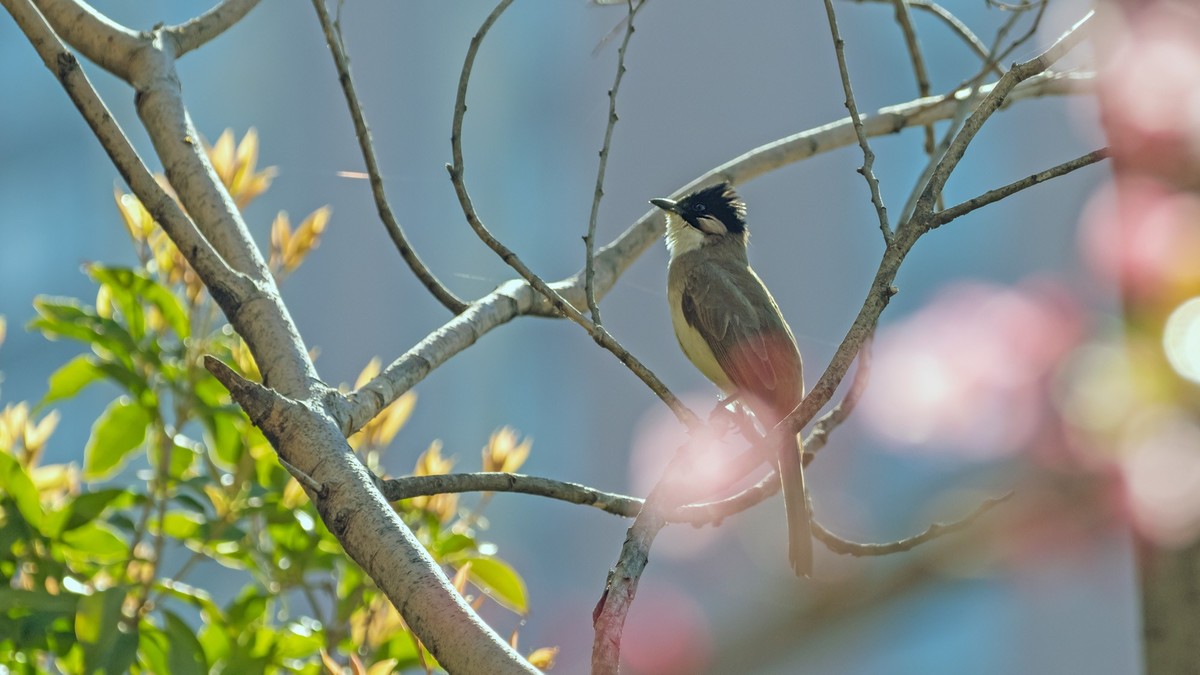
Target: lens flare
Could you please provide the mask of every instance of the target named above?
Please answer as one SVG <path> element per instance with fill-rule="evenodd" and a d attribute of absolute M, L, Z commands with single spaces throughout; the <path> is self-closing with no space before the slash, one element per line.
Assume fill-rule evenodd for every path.
<path fill-rule="evenodd" d="M 1163 348 L 1172 367 L 1179 375 L 1191 381 L 1200 383 L 1200 297 L 1194 297 L 1181 304 L 1172 312 L 1167 320 L 1163 336 Z"/>

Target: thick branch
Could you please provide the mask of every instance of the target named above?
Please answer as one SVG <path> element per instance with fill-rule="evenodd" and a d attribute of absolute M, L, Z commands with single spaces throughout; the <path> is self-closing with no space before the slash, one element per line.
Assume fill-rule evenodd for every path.
<path fill-rule="evenodd" d="M 138 33 L 112 21 L 81 0 L 36 0 L 35 4 L 58 35 L 87 58 L 119 78 L 128 81 L 132 55 L 143 45 L 143 37 Z"/>
<path fill-rule="evenodd" d="M 223 0 L 203 14 L 179 25 L 167 28 L 166 32 L 173 37 L 175 44 L 175 56 L 179 57 L 207 43 L 238 23 L 241 19 L 259 4 L 259 0 Z"/>
<path fill-rule="evenodd" d="M 286 467 L 302 480 L 324 522 L 346 550 L 397 607 L 405 621 L 449 672 L 532 673 L 537 672 L 473 612 L 376 487 L 375 478 L 358 460 L 330 418 L 307 406 L 242 378 L 215 358 L 207 357 L 204 365 L 221 381 L 277 450 Z"/>
<path fill-rule="evenodd" d="M 401 257 L 421 282 L 443 306 L 456 315 L 463 313 L 469 305 L 452 292 L 431 272 L 409 242 L 407 237 L 394 215 L 385 191 L 382 175 L 379 169 L 370 132 L 350 71 L 349 58 L 345 50 L 339 27 L 330 19 L 324 0 L 312 0 L 335 64 L 355 129 L 356 136 L 363 156 L 378 213 L 393 243 Z"/>
<path fill-rule="evenodd" d="M 3 0 L 3 4 L 29 39 L 46 66 L 53 72 L 130 188 L 178 247 L 188 255 L 194 268 L 216 296 L 224 296 L 236 303 L 244 302 L 254 292 L 251 282 L 231 269 L 200 234 L 193 223 L 156 181 L 86 76 L 75 57 L 59 39 L 39 12 L 26 0 Z M 84 22 L 105 23 L 93 13 Z"/>

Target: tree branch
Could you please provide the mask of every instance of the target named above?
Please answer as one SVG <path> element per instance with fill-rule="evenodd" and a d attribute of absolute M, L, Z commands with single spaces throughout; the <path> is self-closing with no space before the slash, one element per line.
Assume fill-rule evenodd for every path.
<path fill-rule="evenodd" d="M 956 205 L 934 213 L 931 218 L 931 228 L 936 228 L 970 212 L 1005 198 L 1020 191 L 1108 158 L 1109 154 L 1108 148 L 1102 148 L 1021 179 L 999 188 L 994 189 Z"/>
<path fill-rule="evenodd" d="M 202 46 L 238 23 L 247 14 L 259 4 L 259 0 L 223 0 L 203 14 L 179 25 L 164 29 L 174 40 L 176 58 Z"/>
<path fill-rule="evenodd" d="M 245 302 L 254 291 L 250 280 L 232 270 L 199 232 L 194 224 L 157 182 L 85 74 L 74 56 L 61 41 L 40 13 L 26 0 L 2 0 L 4 6 L 14 18 L 45 64 L 56 77 L 106 152 L 126 183 L 181 251 L 187 252 L 193 267 L 216 296 L 225 296 L 235 303 Z M 86 12 L 83 26 L 96 25 L 116 26 L 97 16 Z"/>
<path fill-rule="evenodd" d="M 453 120 L 451 139 L 453 162 L 447 169 L 466 219 L 479 238 L 536 290 L 548 299 L 556 311 L 584 328 L 597 344 L 609 351 L 640 379 L 671 409 L 678 419 L 690 429 L 698 427 L 700 422 L 696 415 L 674 395 L 658 377 L 601 327 L 589 320 L 572 304 L 525 265 L 515 253 L 496 238 L 479 218 L 464 181 L 465 167 L 461 141 L 463 120 L 466 112 L 466 95 L 475 57 L 484 38 L 497 19 L 511 4 L 513 0 L 501 0 L 471 40 L 460 76 Z"/>
<path fill-rule="evenodd" d="M 391 207 L 385 191 L 382 175 L 379 169 L 370 132 L 350 71 L 349 58 L 345 50 L 340 29 L 330 18 L 325 5 L 325 0 L 312 0 L 316 12 L 332 56 L 353 122 L 360 149 L 364 159 L 378 213 L 394 245 L 404 261 L 421 282 L 443 306 L 456 315 L 462 314 L 469 305 L 447 288 L 428 268 L 409 242 Z"/>
<path fill-rule="evenodd" d="M 997 76 L 1001 76 L 1004 72 L 999 66 L 991 61 L 988 48 L 976 34 L 964 23 L 953 14 L 937 3 L 929 0 L 905 0 L 906 5 L 928 12 L 939 19 L 961 38 L 966 45 L 981 59 L 987 68 Z M 852 0 L 858 4 L 864 4 L 870 2 L 880 4 L 894 3 L 896 0 Z"/>
<path fill-rule="evenodd" d="M 1000 79 L 967 120 L 953 140 L 917 201 L 911 221 L 927 221 L 932 213 L 937 199 L 941 194 L 947 180 L 965 153 L 967 147 L 986 121 L 999 107 L 1006 97 L 1019 83 L 1043 72 L 1077 45 L 1085 36 L 1094 11 L 1089 11 L 1048 49 L 1038 56 L 1026 62 L 1015 64 Z"/>
<path fill-rule="evenodd" d="M 526 494 L 594 508 L 620 517 L 636 517 L 646 501 L 631 496 L 603 491 L 580 484 L 542 477 L 500 472 L 469 473 L 409 476 L 381 481 L 384 496 L 391 502 L 423 496 L 485 492 Z M 814 521 L 815 536 L 833 553 L 858 557 L 881 556 L 910 550 L 939 537 L 965 529 L 993 508 L 1011 498 L 1014 493 L 1010 492 L 999 497 L 986 500 L 964 517 L 954 521 L 933 523 L 917 535 L 887 543 L 859 543 L 840 537 Z M 716 511 L 713 506 L 721 502 L 681 506 L 667 517 L 667 523 L 695 525 L 716 524 L 738 511 Z"/>
<path fill-rule="evenodd" d="M 627 48 L 635 30 L 633 19 L 644 4 L 644 0 L 639 0 L 635 6 L 634 0 L 628 0 L 628 12 L 625 23 L 624 38 L 617 51 L 617 67 L 612 88 L 608 91 L 609 107 L 605 133 L 599 156 L 599 164 L 593 200 L 585 238 L 585 266 L 584 270 L 586 303 L 591 313 L 592 320 L 598 327 L 603 323 L 595 294 L 594 279 L 594 241 L 600 203 L 604 193 L 603 189 L 607 163 L 613 131 L 617 121 L 616 106 L 618 91 L 626 69 L 624 64 Z"/>
<path fill-rule="evenodd" d="M 832 0 L 824 0 L 825 8 L 834 45 L 839 72 L 845 97 L 844 104 L 850 114 L 853 129 L 864 157 L 864 161 L 859 171 L 868 184 L 872 203 L 875 209 L 885 244 L 890 245 L 893 233 L 888 221 L 887 212 L 881 196 L 878 181 L 873 172 L 874 154 L 870 147 L 853 93 L 844 52 L 844 41 L 841 37 Z"/>
<path fill-rule="evenodd" d="M 895 11 L 895 17 L 904 37 L 917 85 L 919 96 L 924 97 L 930 95 L 931 91 L 929 79 L 924 58 L 912 19 L 908 0 L 892 0 Z M 925 135 L 924 149 L 927 155 L 932 155 L 935 145 L 934 130 L 932 124 L 924 125 Z"/>
<path fill-rule="evenodd" d="M 129 81 L 129 70 L 133 54 L 143 45 L 143 39 L 140 34 L 108 19 L 80 0 L 36 0 L 36 5 L 48 23 L 63 41 L 71 45 L 87 58 L 122 80 Z"/>

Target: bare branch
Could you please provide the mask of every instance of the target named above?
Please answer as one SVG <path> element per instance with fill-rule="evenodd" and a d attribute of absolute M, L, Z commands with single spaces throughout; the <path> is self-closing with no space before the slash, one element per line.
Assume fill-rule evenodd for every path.
<path fill-rule="evenodd" d="M 931 228 L 936 228 L 972 211 L 1005 198 L 1020 191 L 1108 158 L 1109 154 L 1108 148 L 1102 148 L 1034 174 L 999 188 L 994 189 L 956 205 L 937 212 L 932 215 Z"/>
<path fill-rule="evenodd" d="M 928 12 L 939 19 L 961 38 L 984 63 L 988 70 L 998 76 L 1003 75 L 1003 70 L 992 61 L 987 47 L 975 33 L 952 13 L 937 3 L 930 0 L 905 0 L 906 5 Z M 892 3 L 896 0 L 852 0 L 860 5 L 869 2 L 881 4 Z"/>
<path fill-rule="evenodd" d="M 442 363 L 471 345 L 483 334 L 521 315 L 557 317 L 561 315 L 547 297 L 533 290 L 527 281 L 512 280 L 475 302 L 467 312 L 450 320 L 384 369 L 380 375 L 342 401 L 327 403 L 346 435 L 353 433 Z M 675 191 L 678 195 L 719 178 L 740 184 L 776 169 L 855 142 L 855 135 L 849 117 L 838 121 L 774 141 L 743 154 L 707 172 Z M 661 236 L 661 218 L 649 211 L 595 255 L 595 292 L 599 298 L 608 292 L 623 272 Z M 948 117 L 958 108 L 958 100 L 971 94 L 962 90 L 949 95 L 919 99 L 881 109 L 863 119 L 864 129 L 869 136 L 885 135 Z M 1013 90 L 1003 105 L 1028 98 L 1089 92 L 1094 79 L 1090 74 L 1065 74 L 1046 73 L 1023 82 Z M 573 306 L 585 306 L 583 272 L 549 285 Z M 990 92 L 994 85 L 981 86 L 980 93 Z"/>
<path fill-rule="evenodd" d="M 628 0 L 628 11 L 625 23 L 624 38 L 618 50 L 617 68 L 613 86 L 608 92 L 609 108 L 605 134 L 599 156 L 599 164 L 593 200 L 585 240 L 585 296 L 592 320 L 598 326 L 602 325 L 602 319 L 595 295 L 594 280 L 594 241 L 600 203 L 604 193 L 603 189 L 606 169 L 613 131 L 618 118 L 616 111 L 616 103 L 620 85 L 626 70 L 624 63 L 628 45 L 635 30 L 633 19 L 644 4 L 644 0 L 639 0 L 635 6 L 634 0 Z"/>
<path fill-rule="evenodd" d="M 918 89 L 918 94 L 923 97 L 928 96 L 931 91 L 929 79 L 924 58 L 911 16 L 908 0 L 893 0 L 896 20 L 900 27 L 903 35 L 912 65 Z M 924 148 L 927 155 L 932 155 L 935 146 L 934 131 L 932 123 L 925 125 L 925 143 Z"/>
<path fill-rule="evenodd" d="M 592 655 L 592 675 L 615 675 L 619 669 L 620 647 L 624 623 L 633 602 L 641 576 L 648 562 L 650 548 L 658 533 L 667 524 L 667 515 L 675 506 L 665 501 L 675 472 L 675 466 L 686 453 L 681 448 L 664 471 L 662 477 L 651 490 L 629 529 L 616 563 L 608 573 L 605 588 L 593 612 L 594 637 Z"/>
<path fill-rule="evenodd" d="M 259 4 L 259 0 L 223 0 L 203 14 L 179 25 L 166 28 L 165 32 L 173 37 L 175 44 L 175 54 L 177 58 L 207 43 L 238 23 L 247 14 Z"/>
<path fill-rule="evenodd" d="M 465 168 L 461 141 L 463 120 L 466 112 L 466 95 L 475 57 L 484 37 L 498 18 L 513 1 L 501 0 L 471 40 L 460 77 L 451 134 L 453 164 L 446 167 L 468 223 L 480 239 L 537 291 L 548 299 L 557 312 L 583 327 L 597 344 L 609 351 L 640 379 L 671 409 L 678 419 L 690 429 L 698 427 L 700 422 L 696 415 L 673 394 L 660 379 L 600 326 L 587 319 L 576 306 L 572 304 L 525 265 L 515 253 L 496 238 L 478 217 L 464 180 Z"/>
<path fill-rule="evenodd" d="M 1077 45 L 1086 35 L 1088 25 L 1095 12 L 1090 11 L 1073 26 L 1042 54 L 1026 62 L 1015 64 L 996 84 L 967 120 L 946 151 L 917 202 L 913 217 L 914 222 L 924 220 L 931 216 L 936 201 L 950 175 L 965 153 L 967 147 L 986 121 L 998 108 L 1010 91 L 1021 82 L 1043 72 Z"/>
<path fill-rule="evenodd" d="M 869 187 L 872 202 L 878 216 L 880 229 L 886 244 L 891 245 L 893 234 L 879 188 L 878 181 L 873 172 L 874 154 L 869 145 L 853 93 L 844 52 L 844 41 L 840 35 L 832 0 L 824 0 L 828 20 L 832 37 L 845 98 L 845 106 L 849 112 L 855 133 L 864 157 L 863 165 L 859 171 L 864 177 Z"/>
<path fill-rule="evenodd" d="M 936 521 L 920 534 L 890 543 L 868 544 L 852 542 L 838 537 L 818 524 L 814 529 L 815 536 L 835 553 L 859 557 L 887 555 L 910 550 L 939 537 L 968 528 L 990 510 L 1011 498 L 1015 494 L 1011 491 L 999 497 L 987 499 L 969 514 L 958 520 L 944 523 Z"/>
<path fill-rule="evenodd" d="M 392 502 L 415 497 L 479 492 L 527 494 L 594 508 L 620 517 L 636 517 L 646 503 L 638 498 L 599 490 L 581 484 L 528 475 L 496 472 L 467 473 L 415 476 L 382 480 L 384 496 Z M 1011 498 L 1014 494 L 1010 492 L 999 497 L 987 499 L 969 514 L 955 521 L 934 523 L 917 535 L 887 543 L 860 543 L 840 537 L 814 521 L 815 536 L 833 553 L 858 557 L 881 556 L 910 550 L 939 537 L 965 529 L 993 508 Z M 716 512 L 713 507 L 717 502 L 680 507 L 668 517 L 667 522 L 695 525 L 716 524 L 735 512 Z"/>
<path fill-rule="evenodd" d="M 128 82 L 130 66 L 133 54 L 144 45 L 144 39 L 139 33 L 110 20 L 85 3 L 78 0 L 37 0 L 35 4 L 47 22 L 61 38 L 90 60 L 119 78 Z"/>
<path fill-rule="evenodd" d="M 102 99 L 91 84 L 76 58 L 59 39 L 43 17 L 27 0 L 3 0 L 3 4 L 17 22 L 46 65 L 55 75 L 130 188 L 181 251 L 187 251 L 193 267 L 216 296 L 223 296 L 237 303 L 244 302 L 253 292 L 250 280 L 232 270 L 199 232 L 194 224 L 157 182 Z M 102 17 L 89 14 L 89 21 L 101 22 Z"/>
<path fill-rule="evenodd" d="M 447 288 L 427 267 L 409 242 L 390 205 L 376 157 L 370 132 L 350 71 L 349 58 L 345 50 L 339 26 L 332 21 L 325 6 L 325 0 L 312 0 L 335 65 L 353 122 L 379 216 L 399 254 L 416 276 L 438 301 L 455 315 L 461 314 L 469 305 Z"/>

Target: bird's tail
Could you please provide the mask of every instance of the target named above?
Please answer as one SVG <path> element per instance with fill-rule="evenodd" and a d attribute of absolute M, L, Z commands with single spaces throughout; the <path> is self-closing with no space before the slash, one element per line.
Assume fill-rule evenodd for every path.
<path fill-rule="evenodd" d="M 778 446 L 777 460 L 789 534 L 789 559 L 792 567 L 797 576 L 811 577 L 813 567 L 813 544 L 811 514 L 811 508 L 806 489 L 802 462 L 803 454 L 803 438 L 797 434 L 794 444 L 784 441 Z"/>

